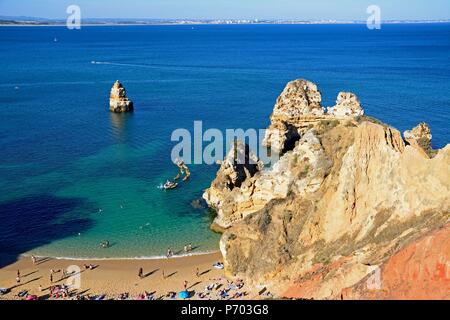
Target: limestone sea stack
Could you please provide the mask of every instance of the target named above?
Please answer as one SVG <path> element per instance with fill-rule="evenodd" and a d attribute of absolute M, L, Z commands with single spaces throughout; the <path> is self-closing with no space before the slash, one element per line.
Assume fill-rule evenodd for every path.
<path fill-rule="evenodd" d="M 340 92 L 337 98 L 335 107 L 328 108 L 328 114 L 333 115 L 337 117 L 351 117 L 360 116 L 364 115 L 364 111 L 357 96 L 353 93 L 349 92 Z"/>
<path fill-rule="evenodd" d="M 228 155 L 211 186 L 204 194 L 204 199 L 218 213 L 212 228 L 224 231 L 220 241 L 220 246 L 227 275 L 245 279 L 247 283 L 265 287 L 279 297 L 318 299 L 375 298 L 448 299 L 448 288 L 450 269 L 450 144 L 430 155 L 431 135 L 428 125 L 422 124 L 402 136 L 398 130 L 371 117 L 366 116 L 356 95 L 348 92 L 340 93 L 335 106 L 326 111 L 321 105 L 320 93 L 315 84 L 305 80 L 291 81 L 278 99 L 272 115 L 268 136 L 277 130 L 282 136 L 281 143 L 275 147 L 280 151 L 280 159 L 271 166 L 256 166 L 251 169 L 234 166 Z M 241 146 L 245 152 L 252 152 Z"/>
<path fill-rule="evenodd" d="M 116 113 L 130 112 L 133 111 L 133 103 L 132 101 L 128 99 L 125 88 L 123 86 L 118 79 L 114 84 L 111 90 L 110 97 L 110 111 Z"/>

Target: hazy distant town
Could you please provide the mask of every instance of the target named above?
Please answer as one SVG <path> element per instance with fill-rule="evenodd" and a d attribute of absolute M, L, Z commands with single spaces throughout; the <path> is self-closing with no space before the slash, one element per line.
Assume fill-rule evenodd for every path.
<path fill-rule="evenodd" d="M 82 20 L 83 25 L 199 25 L 203 24 L 208 25 L 223 25 L 246 24 L 365 24 L 366 20 L 290 20 L 268 19 L 133 19 L 129 18 L 117 19 L 87 18 Z M 0 25 L 7 26 L 19 26 L 23 25 L 28 26 L 49 26 L 66 25 L 66 19 L 51 19 L 32 17 L 20 17 L 0 16 Z M 398 23 L 450 23 L 450 20 L 387 20 L 382 23 L 389 23 L 393 24 Z"/>

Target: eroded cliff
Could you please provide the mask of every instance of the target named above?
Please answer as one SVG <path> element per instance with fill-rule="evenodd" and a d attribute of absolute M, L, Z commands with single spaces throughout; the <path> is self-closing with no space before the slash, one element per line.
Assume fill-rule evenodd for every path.
<path fill-rule="evenodd" d="M 349 295 L 349 290 L 383 268 L 395 255 L 408 246 L 444 226 L 450 219 L 450 144 L 440 150 L 432 150 L 430 129 L 424 123 L 405 134 L 404 140 L 399 131 L 372 118 L 364 116 L 364 111 L 356 95 L 347 92 L 339 93 L 335 106 L 326 109 L 321 106 L 321 95 L 316 85 L 304 80 L 297 80 L 289 83 L 277 101 L 266 136 L 266 145 L 282 153 L 278 162 L 271 167 L 239 165 L 233 162 L 234 151 L 227 156 L 210 188 L 205 191 L 204 198 L 218 212 L 213 227 L 224 231 L 220 244 L 227 274 L 245 279 L 255 284 L 268 286 L 280 296 L 322 299 L 350 297 L 368 297 L 363 293 Z M 448 286 L 448 255 L 443 254 L 440 259 L 447 282 L 441 283 Z M 271 135 L 282 134 L 275 144 L 271 144 Z M 382 271 L 380 282 L 387 275 Z M 448 236 L 448 227 L 443 232 Z"/>

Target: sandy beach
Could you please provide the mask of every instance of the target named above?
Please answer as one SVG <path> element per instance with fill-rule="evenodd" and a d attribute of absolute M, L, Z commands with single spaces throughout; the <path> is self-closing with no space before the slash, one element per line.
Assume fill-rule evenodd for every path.
<path fill-rule="evenodd" d="M 192 299 L 199 299 L 198 293 L 204 292 L 206 286 L 216 283 L 225 288 L 227 284 L 223 271 L 213 267 L 213 264 L 222 260 L 221 253 L 216 253 L 178 257 L 167 259 L 141 260 L 61 260 L 49 258 L 38 258 L 34 265 L 30 257 L 24 257 L 0 270 L 0 288 L 6 288 L 12 290 L 7 294 L 0 297 L 0 299 L 24 299 L 16 295 L 26 289 L 30 295 L 35 295 L 41 299 L 51 298 L 49 288 L 56 285 L 62 285 L 68 283 L 68 279 L 63 279 L 62 271 L 70 266 L 78 266 L 80 270 L 80 289 L 70 291 L 73 299 L 77 294 L 91 297 L 105 294 L 107 299 L 117 299 L 122 293 L 129 293 L 129 298 L 134 299 L 145 292 L 150 293 L 157 299 L 170 299 L 164 296 L 171 292 L 179 292 L 184 290 L 184 282 L 187 281 L 187 288 L 193 295 Z M 206 298 L 217 299 L 218 290 L 214 290 Z M 143 279 L 138 276 L 139 268 L 143 268 Z M 16 283 L 17 271 L 20 270 L 20 283 Z M 92 271 L 84 266 L 91 265 L 97 266 Z M 53 275 L 53 282 L 50 282 L 51 269 L 55 271 Z M 246 291 L 245 285 L 241 291 Z M 246 298 L 251 296 L 250 291 Z"/>

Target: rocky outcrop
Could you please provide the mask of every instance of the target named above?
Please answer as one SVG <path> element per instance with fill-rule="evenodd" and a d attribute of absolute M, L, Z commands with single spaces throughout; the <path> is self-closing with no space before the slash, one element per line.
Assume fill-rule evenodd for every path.
<path fill-rule="evenodd" d="M 428 125 L 427 124 L 422 122 L 414 128 L 412 130 L 408 130 L 404 132 L 404 136 L 406 140 L 419 140 L 423 139 L 427 141 L 427 143 L 430 143 L 432 139 L 431 131 Z"/>
<path fill-rule="evenodd" d="M 219 213 L 216 218 L 212 227 L 213 230 L 220 231 L 231 226 L 234 221 L 241 219 L 246 212 L 245 208 L 249 206 L 244 202 L 237 203 L 235 200 L 239 197 L 252 192 L 250 181 L 254 175 L 262 170 L 263 165 L 258 159 L 255 154 L 250 151 L 248 146 L 240 141 L 236 141 L 222 162 L 216 178 L 209 189 L 203 194 L 203 199 Z M 233 216 L 234 212 L 239 212 L 239 216 Z"/>
<path fill-rule="evenodd" d="M 390 261 L 392 257 L 420 239 L 445 225 L 450 219 L 450 145 L 438 151 L 432 159 L 404 140 L 398 130 L 373 119 L 356 113 L 336 116 L 332 114 L 305 114 L 305 100 L 299 99 L 299 111 L 291 110 L 280 119 L 272 116 L 272 126 L 281 121 L 296 128 L 299 137 L 284 147 L 279 161 L 270 168 L 259 168 L 250 175 L 241 176 L 240 185 L 221 183 L 226 168 L 222 165 L 212 187 L 205 192 L 205 200 L 218 211 L 216 222 L 224 231 L 220 243 L 227 275 L 244 278 L 250 283 L 267 285 L 271 291 L 287 297 L 323 299 L 339 299 L 344 289 L 352 288 Z M 308 85 L 309 89 L 297 86 L 304 97 L 308 91 L 318 92 L 316 86 Z M 347 107 L 355 102 L 355 97 L 342 97 L 353 102 L 336 103 Z M 295 102 L 283 104 L 295 108 Z"/>
<path fill-rule="evenodd" d="M 332 121 L 336 119 L 349 119 L 362 116 L 364 115 L 364 110 L 361 105 L 358 98 L 355 94 L 348 92 L 340 92 L 337 98 L 335 106 L 327 108 L 327 113 L 321 103 L 322 99 L 321 94 L 316 85 L 304 79 L 300 79 L 288 83 L 286 87 L 278 98 L 271 117 L 271 123 L 266 132 L 264 141 L 264 145 L 271 148 L 275 152 L 281 153 L 292 149 L 293 145 L 303 133 L 315 126 L 323 120 Z"/>
<path fill-rule="evenodd" d="M 313 120 L 325 114 L 325 109 L 321 106 L 322 96 L 316 85 L 309 81 L 302 79 L 293 81 L 289 82 L 277 100 L 271 118 L 271 124 L 266 131 L 266 135 L 264 141 L 264 145 L 271 148 L 274 152 L 282 152 L 292 148 L 292 144 L 298 139 L 303 128 L 298 127 L 299 122 L 298 118 L 313 118 Z"/>
<path fill-rule="evenodd" d="M 129 100 L 127 96 L 126 91 L 122 84 L 121 84 L 118 79 L 114 84 L 111 90 L 110 97 L 110 111 L 116 113 L 129 112 L 133 111 L 133 102 Z"/>
<path fill-rule="evenodd" d="M 213 229 L 217 230 L 226 229 L 234 223 L 263 208 L 272 200 L 286 198 L 289 192 L 294 189 L 301 194 L 314 192 L 321 183 L 331 163 L 327 157 L 316 135 L 312 131 L 305 134 L 300 140 L 295 148 L 282 156 L 274 165 L 271 170 L 262 170 L 262 163 L 251 171 L 245 166 L 237 166 L 231 161 L 234 150 L 229 153 L 218 172 L 217 176 L 210 188 L 206 190 L 203 196 L 207 203 L 217 211 L 217 217 L 214 222 Z"/>
<path fill-rule="evenodd" d="M 340 92 L 337 98 L 335 106 L 327 109 L 328 114 L 332 115 L 336 117 L 355 117 L 364 115 L 364 111 L 357 96 L 355 94 L 348 92 Z"/>
<path fill-rule="evenodd" d="M 321 105 L 322 97 L 317 87 L 314 83 L 301 79 L 289 82 L 279 97 L 274 108 L 272 117 L 281 117 L 287 119 L 294 119 L 300 116 L 307 115 L 313 115 L 318 116 L 324 114 L 324 110 Z"/>
<path fill-rule="evenodd" d="M 421 152 L 425 153 L 428 157 L 432 157 L 436 154 L 432 147 L 431 141 L 432 137 L 431 131 L 428 125 L 422 122 L 414 128 L 412 130 L 408 130 L 404 132 L 404 137 L 406 142 Z"/>

